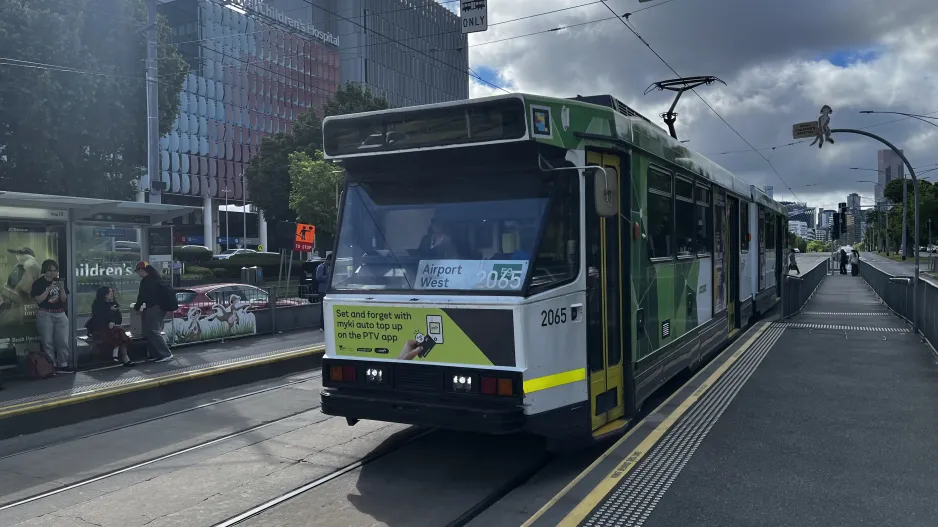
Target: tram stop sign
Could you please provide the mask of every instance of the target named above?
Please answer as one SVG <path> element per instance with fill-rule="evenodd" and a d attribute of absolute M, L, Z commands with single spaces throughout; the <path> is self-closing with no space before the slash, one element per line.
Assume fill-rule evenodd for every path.
<path fill-rule="evenodd" d="M 301 252 L 312 252 L 315 240 L 315 227 L 309 224 L 297 223 L 294 245 L 294 251 Z"/>

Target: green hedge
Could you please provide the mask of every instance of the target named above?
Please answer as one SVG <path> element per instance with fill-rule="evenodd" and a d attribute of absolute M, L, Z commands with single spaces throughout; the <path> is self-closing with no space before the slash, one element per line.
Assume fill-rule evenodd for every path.
<path fill-rule="evenodd" d="M 186 263 L 211 261 L 213 255 L 212 251 L 206 248 L 190 247 L 184 248 L 176 246 L 173 250 L 173 254 L 175 259 Z"/>
<path fill-rule="evenodd" d="M 258 266 L 262 269 L 263 279 L 268 281 L 277 279 L 279 271 L 279 259 L 272 262 L 266 261 L 251 260 L 246 257 L 237 259 L 219 260 L 213 260 L 205 262 L 200 262 L 196 265 L 187 264 L 184 279 L 207 279 L 212 278 L 236 280 L 240 280 L 242 267 Z M 302 262 L 294 260 L 292 267 L 291 278 L 297 279 L 302 276 Z M 197 277 L 193 276 L 193 272 L 206 275 Z"/>

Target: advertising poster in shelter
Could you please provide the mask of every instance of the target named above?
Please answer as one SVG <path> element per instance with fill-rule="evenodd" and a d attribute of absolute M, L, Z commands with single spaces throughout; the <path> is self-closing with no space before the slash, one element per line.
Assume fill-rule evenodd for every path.
<path fill-rule="evenodd" d="M 0 300 L 0 367 L 17 365 L 17 349 L 22 356 L 33 343 L 37 350 L 39 339 L 36 324 L 37 306 L 30 293 L 33 282 L 41 275 L 41 263 L 47 259 L 59 260 L 60 244 L 64 245 L 64 233 L 51 226 L 23 224 L 11 222 L 0 222 Z"/>

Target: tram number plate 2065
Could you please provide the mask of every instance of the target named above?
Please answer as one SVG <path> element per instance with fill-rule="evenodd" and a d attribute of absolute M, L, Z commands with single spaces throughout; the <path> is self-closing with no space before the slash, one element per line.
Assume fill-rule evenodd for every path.
<path fill-rule="evenodd" d="M 567 323 L 568 319 L 568 314 L 566 306 L 561 308 L 544 310 L 541 311 L 541 326 L 544 327 L 563 324 Z"/>

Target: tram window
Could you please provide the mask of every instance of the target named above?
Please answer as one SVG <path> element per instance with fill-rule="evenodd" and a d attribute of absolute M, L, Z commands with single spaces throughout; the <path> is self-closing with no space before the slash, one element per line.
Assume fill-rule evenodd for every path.
<path fill-rule="evenodd" d="M 765 233 L 765 246 L 767 251 L 774 253 L 775 251 L 775 233 L 776 219 L 774 215 L 769 215 L 766 222 Z"/>
<path fill-rule="evenodd" d="M 669 258 L 673 256 L 671 239 L 674 231 L 674 221 L 672 205 L 672 175 L 649 168 L 648 175 L 648 185 L 647 204 L 648 224 L 647 233 L 650 258 Z"/>
<path fill-rule="evenodd" d="M 691 181 L 678 177 L 675 182 L 675 216 L 676 220 L 675 233 L 678 249 L 677 255 L 680 257 L 685 256 L 693 256 L 696 251 L 696 239 L 694 224 L 695 209 L 694 200 L 694 186 Z"/>
<path fill-rule="evenodd" d="M 696 215 L 694 223 L 696 228 L 697 250 L 698 254 L 710 254 L 712 245 L 713 227 L 712 216 L 710 212 L 710 188 L 702 185 L 697 185 L 696 190 Z"/>
<path fill-rule="evenodd" d="M 750 232 L 749 223 L 749 203 L 744 201 L 740 201 L 740 247 L 742 253 L 747 253 L 750 245 L 749 236 Z"/>
<path fill-rule="evenodd" d="M 579 179 L 560 175 L 557 180 L 542 239 L 539 245 L 533 268 L 530 293 L 535 293 L 549 288 L 554 285 L 575 279 L 579 271 L 579 222 L 580 218 L 579 195 Z"/>

